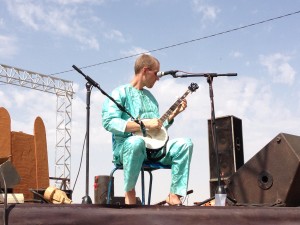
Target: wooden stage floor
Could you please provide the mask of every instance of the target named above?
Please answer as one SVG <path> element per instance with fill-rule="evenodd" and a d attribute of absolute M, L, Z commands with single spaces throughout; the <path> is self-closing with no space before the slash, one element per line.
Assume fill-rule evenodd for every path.
<path fill-rule="evenodd" d="M 134 206 L 130 207 L 124 206 L 114 206 L 91 204 L 92 205 L 82 204 L 61 205 L 47 204 L 26 203 L 24 204 L 9 204 L 7 210 L 7 225 L 36 225 L 40 224 L 47 225 L 98 225 L 121 225 L 125 224 L 136 225 L 177 225 L 215 225 L 219 224 L 226 225 L 256 225 L 260 224 L 273 225 L 300 225 L 300 207 L 273 207 L 227 206 L 223 207 L 205 206 Z M 3 216 L 4 212 L 4 206 L 0 204 L 0 224 L 4 224 Z"/>

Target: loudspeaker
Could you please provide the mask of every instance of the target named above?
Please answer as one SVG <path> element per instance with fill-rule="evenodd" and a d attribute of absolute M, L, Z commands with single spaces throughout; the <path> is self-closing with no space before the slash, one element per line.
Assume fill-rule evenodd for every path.
<path fill-rule="evenodd" d="M 223 117 L 219 117 L 215 119 L 217 142 L 218 154 L 220 169 L 220 176 L 223 184 L 225 180 L 226 180 L 240 168 L 244 163 L 243 143 L 242 128 L 242 120 L 236 117 L 232 116 L 227 116 Z M 211 196 L 215 196 L 215 190 L 217 186 L 218 176 L 216 154 L 213 143 L 212 128 L 211 120 L 208 120 L 209 151 L 210 173 L 210 192 Z"/>
<path fill-rule="evenodd" d="M 0 188 L 4 188 L 3 189 L 7 188 L 11 189 L 16 185 L 20 183 L 20 177 L 14 166 L 12 164 L 7 158 L 0 158 Z"/>
<path fill-rule="evenodd" d="M 227 194 L 239 203 L 246 204 L 256 204 L 271 205 L 282 204 L 286 206 L 300 206 L 300 193 L 299 189 L 300 185 L 300 137 L 298 136 L 282 133 L 280 133 L 272 140 L 260 151 L 256 154 L 247 162 L 234 174 L 227 180 Z"/>

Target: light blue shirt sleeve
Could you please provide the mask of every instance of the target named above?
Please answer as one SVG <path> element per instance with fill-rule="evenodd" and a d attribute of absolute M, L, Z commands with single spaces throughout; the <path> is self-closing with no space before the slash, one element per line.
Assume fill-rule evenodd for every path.
<path fill-rule="evenodd" d="M 121 136 L 125 135 L 125 131 L 127 122 L 130 116 L 126 116 L 124 112 L 121 111 L 113 101 L 107 98 L 104 102 L 102 106 L 102 123 L 104 128 L 108 131 L 116 135 L 121 135 Z M 112 93 L 111 97 L 118 103 L 123 106 L 124 106 L 125 102 L 124 93 L 122 93 L 122 89 L 117 89 L 112 92 Z"/>

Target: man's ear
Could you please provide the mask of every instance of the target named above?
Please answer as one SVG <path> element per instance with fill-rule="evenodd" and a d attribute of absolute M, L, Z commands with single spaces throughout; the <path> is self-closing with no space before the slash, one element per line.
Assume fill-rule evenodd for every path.
<path fill-rule="evenodd" d="M 142 71 L 144 75 L 145 73 L 146 75 L 146 72 L 150 69 L 147 67 L 143 67 Z"/>

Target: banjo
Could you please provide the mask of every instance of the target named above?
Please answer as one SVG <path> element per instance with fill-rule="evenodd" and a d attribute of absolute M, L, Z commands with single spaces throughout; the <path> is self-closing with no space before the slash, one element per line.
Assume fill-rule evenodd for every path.
<path fill-rule="evenodd" d="M 162 149 L 166 144 L 169 138 L 166 130 L 165 127 L 161 127 L 161 129 L 159 130 L 150 130 L 146 129 L 146 136 L 143 136 L 143 135 L 142 131 L 138 131 L 133 133 L 133 135 L 142 137 L 145 141 L 146 147 L 149 150 L 156 151 Z M 181 103 L 187 96 L 189 94 L 196 91 L 199 87 L 196 83 L 191 83 L 187 90 L 183 95 L 182 97 L 177 100 L 159 120 L 163 123 L 171 114 Z"/>

